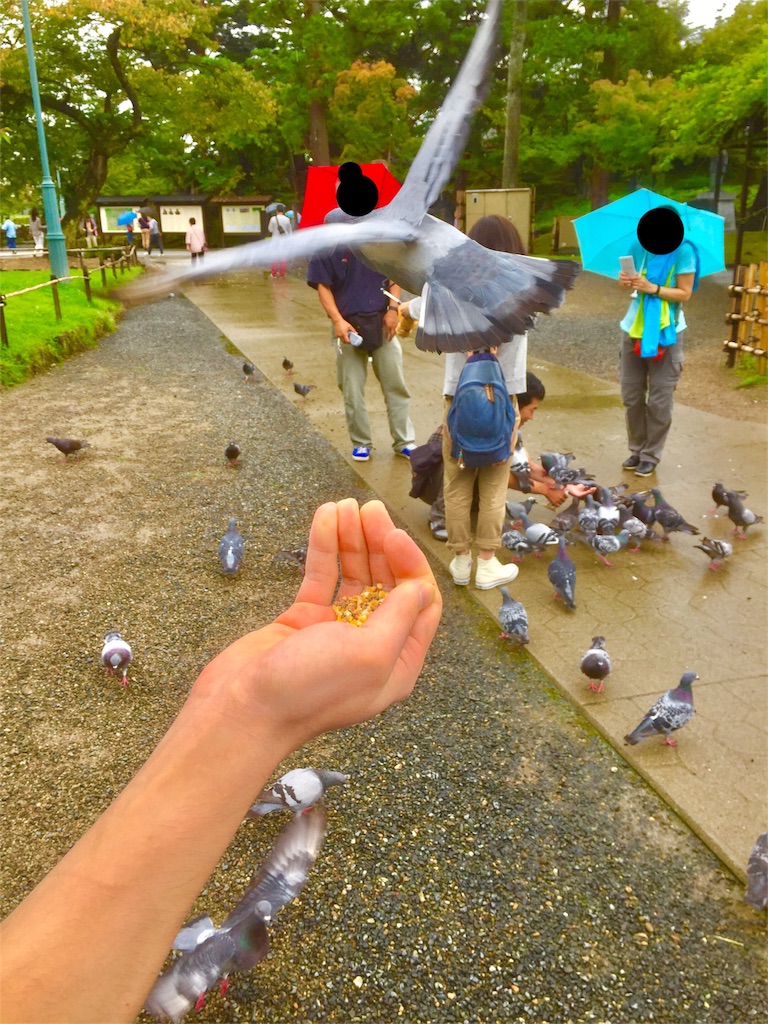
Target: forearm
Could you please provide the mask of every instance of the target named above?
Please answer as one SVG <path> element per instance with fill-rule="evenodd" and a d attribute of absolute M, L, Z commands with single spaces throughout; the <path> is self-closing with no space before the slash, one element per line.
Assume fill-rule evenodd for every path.
<path fill-rule="evenodd" d="M 133 1021 L 154 981 L 178 929 L 233 836 L 252 799 L 289 750 L 265 729 L 261 735 L 238 727 L 236 716 L 223 717 L 211 697 L 194 692 L 153 754 L 112 805 L 2 926 L 2 1021 L 37 1021 Z"/>

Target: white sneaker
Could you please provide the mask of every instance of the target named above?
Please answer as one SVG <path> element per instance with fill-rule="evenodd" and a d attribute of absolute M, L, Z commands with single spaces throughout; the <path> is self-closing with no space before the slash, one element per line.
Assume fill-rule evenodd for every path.
<path fill-rule="evenodd" d="M 452 560 L 449 565 L 449 570 L 455 584 L 459 586 L 467 586 L 470 581 L 472 566 L 472 560 L 471 555 L 463 555 L 457 554 Z"/>
<path fill-rule="evenodd" d="M 503 564 L 494 556 L 487 560 L 479 559 L 475 579 L 476 588 L 485 590 L 512 582 L 517 576 L 519 571 L 517 566 L 513 563 Z"/>

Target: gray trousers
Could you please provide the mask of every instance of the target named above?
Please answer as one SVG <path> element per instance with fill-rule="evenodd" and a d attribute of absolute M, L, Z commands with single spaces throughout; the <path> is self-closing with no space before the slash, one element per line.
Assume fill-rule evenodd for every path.
<path fill-rule="evenodd" d="M 385 341 L 381 347 L 370 353 L 374 373 L 381 387 L 385 402 L 393 449 L 399 453 L 406 445 L 414 444 L 415 434 L 410 417 L 410 395 L 404 379 L 402 349 L 397 337 L 393 337 L 389 342 Z M 365 385 L 367 377 L 369 353 L 351 345 L 338 343 L 337 352 L 337 383 L 343 395 L 347 428 L 353 445 L 372 447 L 371 427 L 365 400 Z"/>
<path fill-rule="evenodd" d="M 671 425 L 675 390 L 683 369 L 683 341 L 685 330 L 677 334 L 677 343 L 665 349 L 663 358 L 659 360 L 646 359 L 634 354 L 634 343 L 626 333 L 622 333 L 620 360 L 620 383 L 622 400 L 624 405 L 629 450 L 643 461 L 658 465 Z"/>

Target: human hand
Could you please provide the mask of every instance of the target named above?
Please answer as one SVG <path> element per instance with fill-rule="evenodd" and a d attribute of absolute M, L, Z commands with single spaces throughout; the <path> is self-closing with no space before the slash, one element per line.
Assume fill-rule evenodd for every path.
<path fill-rule="evenodd" d="M 634 282 L 637 275 L 630 275 L 624 272 L 625 271 L 620 271 L 618 280 L 621 286 L 627 288 L 635 288 Z"/>
<path fill-rule="evenodd" d="M 634 288 L 639 292 L 650 294 L 656 294 L 657 286 L 655 283 L 650 282 L 646 276 L 638 274 L 632 278 Z"/>
<path fill-rule="evenodd" d="M 568 484 L 564 487 L 566 492 L 573 497 L 584 498 L 596 491 L 596 486 L 589 486 L 582 484 L 577 484 Z"/>
<path fill-rule="evenodd" d="M 383 327 L 386 340 L 390 341 L 395 334 L 398 321 L 398 312 L 395 310 L 387 310 L 383 319 Z"/>
<path fill-rule="evenodd" d="M 271 624 L 234 642 L 206 667 L 193 688 L 192 698 L 212 703 L 217 713 L 236 721 L 239 729 L 269 724 L 268 732 L 288 753 L 313 736 L 369 719 L 411 692 L 440 619 L 442 600 L 425 555 L 405 532 L 395 528 L 382 502 L 372 501 L 359 508 L 353 498 L 321 506 L 315 514 L 309 540 L 305 575 L 294 604 Z M 338 580 L 339 562 L 342 576 L 338 597 L 356 594 L 369 584 L 382 583 L 389 596 L 361 628 L 338 622 L 331 607 Z"/>
<path fill-rule="evenodd" d="M 560 506 L 565 501 L 567 494 L 566 489 L 555 485 L 547 488 L 546 493 L 547 499 L 552 506 L 556 508 Z"/>
<path fill-rule="evenodd" d="M 341 342 L 345 344 L 351 344 L 349 336 L 350 332 L 354 332 L 355 328 L 340 315 L 332 320 L 333 328 L 336 335 Z"/>

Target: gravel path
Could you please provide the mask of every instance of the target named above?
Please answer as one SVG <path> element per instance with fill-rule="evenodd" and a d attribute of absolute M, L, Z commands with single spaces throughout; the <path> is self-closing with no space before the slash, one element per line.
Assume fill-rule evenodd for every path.
<path fill-rule="evenodd" d="M 467 595 L 446 584 L 444 618 L 414 696 L 373 723 L 313 743 L 290 761 L 348 771 L 350 785 L 331 794 L 329 836 L 304 895 L 279 918 L 270 958 L 248 976 L 234 976 L 226 1001 L 216 993 L 195 1020 L 381 1024 L 398 1019 L 416 1024 L 629 1021 L 735 1024 L 766 1018 L 765 917 L 742 903 L 742 888 L 609 747 L 565 703 L 530 659 L 499 642 L 497 628 Z M 101 346 L 4 396 L 3 515 L 6 817 L 2 912 L 9 911 L 124 785 L 162 734 L 202 665 L 228 642 L 287 606 L 297 587 L 297 568 L 272 561 L 275 550 L 304 543 L 313 509 L 329 497 L 370 497 L 358 476 L 308 424 L 298 408 L 265 383 L 244 384 L 239 364 L 209 321 L 182 297 L 128 313 L 118 333 Z M 242 891 L 281 822 L 245 822 L 194 909 L 220 919 Z M 103 635 L 114 624 L 133 645 L 136 662 L 126 691 L 106 679 L 97 662 Z M 217 568 L 216 545 L 232 514 L 247 539 L 246 562 L 240 576 L 226 580 Z M 43 439 L 48 433 L 89 438 L 93 448 L 66 464 Z M 240 470 L 225 467 L 222 448 L 234 437 L 245 450 Z"/>

